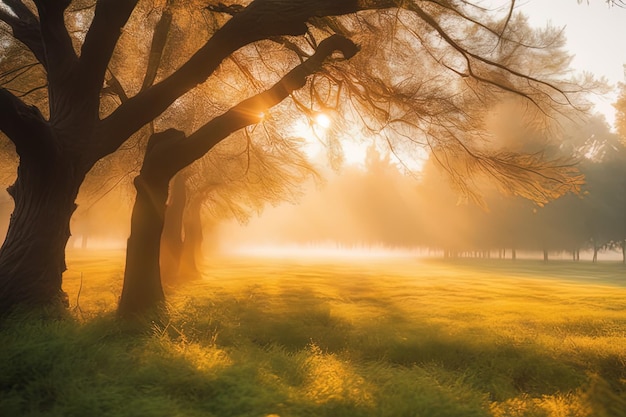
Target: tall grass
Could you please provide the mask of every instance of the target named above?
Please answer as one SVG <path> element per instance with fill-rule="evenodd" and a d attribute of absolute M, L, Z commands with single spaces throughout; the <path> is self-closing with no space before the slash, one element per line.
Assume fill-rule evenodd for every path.
<path fill-rule="evenodd" d="M 432 261 L 342 262 L 223 259 L 207 268 L 206 278 L 170 293 L 171 311 L 170 321 L 139 333 L 116 321 L 113 312 L 120 284 L 122 263 L 116 254 L 71 258 L 64 283 L 73 303 L 70 318 L 46 322 L 37 317 L 15 317 L 3 323 L 0 333 L 0 416 L 334 416 L 376 416 L 613 417 L 626 416 L 626 272 L 616 264 L 563 264 L 561 268 L 536 262 L 459 262 L 448 264 Z"/>

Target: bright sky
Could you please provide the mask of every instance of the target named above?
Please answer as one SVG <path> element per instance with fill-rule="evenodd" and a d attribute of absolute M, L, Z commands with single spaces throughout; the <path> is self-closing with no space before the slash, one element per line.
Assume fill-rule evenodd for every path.
<path fill-rule="evenodd" d="M 613 85 L 619 82 L 625 82 L 626 46 L 622 41 L 626 32 L 626 8 L 610 7 L 602 0 L 583 0 L 581 4 L 574 0 L 517 0 L 517 10 L 528 16 L 532 25 L 536 27 L 543 27 L 549 24 L 556 27 L 563 28 L 567 39 L 567 48 L 574 56 L 572 64 L 576 73 L 588 72 L 593 73 L 598 78 L 604 77 Z M 315 121 L 314 126 L 316 138 L 308 123 L 302 122 L 294 126 L 295 133 L 306 140 L 305 150 L 312 158 L 324 149 L 320 139 L 324 140 L 326 131 L 332 121 L 326 117 Z M 368 146 L 344 140 L 342 144 L 346 161 L 349 165 L 363 163 Z M 614 121 L 614 109 L 612 105 L 616 100 L 616 93 L 592 98 L 597 111 L 604 114 L 611 125 Z M 509 5 L 509 0 L 482 0 L 487 7 L 494 8 L 502 4 Z"/>
<path fill-rule="evenodd" d="M 577 71 L 588 71 L 599 77 L 606 77 L 610 83 L 625 82 L 624 65 L 626 61 L 626 45 L 623 41 L 626 30 L 626 8 L 608 7 L 604 0 L 585 0 L 580 4 L 575 0 L 518 0 L 518 10 L 530 17 L 532 25 L 539 26 L 544 26 L 548 23 L 557 27 L 565 27 L 568 49 L 575 55 L 573 65 Z M 607 115 L 607 120 L 612 124 L 614 115 L 612 104 L 615 100 L 615 95 L 608 97 L 595 99 L 597 110 Z"/>

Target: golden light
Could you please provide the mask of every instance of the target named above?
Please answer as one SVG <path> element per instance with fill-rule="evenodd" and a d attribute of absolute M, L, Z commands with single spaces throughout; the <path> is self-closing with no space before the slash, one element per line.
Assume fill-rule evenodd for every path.
<path fill-rule="evenodd" d="M 316 125 L 322 128 L 323 129 L 327 129 L 329 128 L 331 124 L 331 120 L 327 115 L 323 113 L 320 113 L 316 115 L 315 120 Z"/>
<path fill-rule="evenodd" d="M 327 115 L 323 113 L 318 113 L 306 121 L 302 120 L 297 121 L 293 126 L 293 133 L 304 140 L 303 150 L 311 158 L 315 158 L 322 152 L 323 152 L 326 133 L 331 124 L 331 118 Z"/>

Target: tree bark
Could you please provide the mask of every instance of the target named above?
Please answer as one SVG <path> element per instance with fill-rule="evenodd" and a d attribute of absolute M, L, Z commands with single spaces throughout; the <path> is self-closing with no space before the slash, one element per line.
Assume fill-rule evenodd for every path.
<path fill-rule="evenodd" d="M 65 250 L 70 234 L 70 219 L 76 208 L 75 201 L 80 186 L 87 172 L 95 162 L 107 154 L 99 145 L 102 139 L 98 134 L 100 97 L 105 71 L 121 30 L 134 6 L 133 1 L 98 2 L 95 16 L 87 36 L 79 60 L 65 26 L 64 12 L 71 2 L 35 0 L 37 16 L 21 0 L 4 1 L 13 14 L 2 11 L 0 18 L 13 28 L 14 36 L 28 47 L 46 70 L 49 116 L 47 120 L 37 107 L 28 105 L 7 90 L 0 87 L 0 130 L 11 140 L 20 159 L 16 181 L 9 191 L 16 203 L 4 242 L 0 250 L 0 316 L 21 305 L 32 308 L 67 304 L 67 298 L 62 290 L 62 274 L 65 270 Z"/>
<path fill-rule="evenodd" d="M 67 305 L 67 297 L 62 288 L 62 273 L 66 270 L 65 257 L 65 250 L 70 234 L 70 219 L 76 207 L 74 202 L 85 175 L 75 168 L 75 163 L 67 157 L 44 162 L 36 159 L 22 158 L 18 171 L 17 181 L 8 189 L 15 203 L 4 243 L 0 249 L 0 316 L 19 306 L 30 307 L 42 307 Z"/>
<path fill-rule="evenodd" d="M 123 288 L 118 308 L 118 312 L 121 317 L 128 319 L 160 314 L 164 306 L 165 298 L 161 282 L 159 258 L 161 236 L 163 229 L 165 210 L 168 191 L 168 181 L 140 174 L 135 180 L 136 198 L 131 217 L 131 231 L 127 244 L 126 259 Z"/>

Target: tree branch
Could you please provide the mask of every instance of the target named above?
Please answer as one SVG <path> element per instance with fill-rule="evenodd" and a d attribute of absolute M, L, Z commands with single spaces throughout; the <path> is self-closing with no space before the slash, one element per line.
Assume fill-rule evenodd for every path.
<path fill-rule="evenodd" d="M 538 86 L 558 92 L 558 87 L 545 81 L 516 71 L 488 58 L 471 52 L 450 37 L 439 24 L 437 20 L 412 1 L 404 2 L 397 0 L 320 0 L 316 1 L 304 0 L 254 0 L 247 7 L 240 11 L 227 6 L 212 7 L 214 11 L 224 12 L 234 15 L 187 62 L 165 79 L 131 98 L 120 106 L 102 122 L 101 129 L 103 142 L 99 151 L 105 154 L 112 152 L 120 146 L 128 137 L 162 113 L 178 98 L 210 77 L 227 56 L 242 47 L 260 40 L 287 35 L 301 35 L 306 33 L 308 21 L 313 18 L 349 14 L 364 10 L 403 8 L 415 14 L 440 34 L 446 43 L 456 50 L 467 61 L 471 68 L 472 61 L 507 73 L 516 78 L 525 80 Z M 481 77 L 479 73 L 470 74 L 480 82 L 490 84 L 507 91 L 511 91 L 532 100 L 532 95 L 524 90 L 506 85 L 491 77 Z M 545 95 L 551 97 L 548 91 L 540 91 Z M 458 14 L 455 8 L 447 7 Z"/>
<path fill-rule="evenodd" d="M 106 83 L 108 85 L 102 89 L 102 94 L 112 94 L 117 95 L 122 103 L 128 100 L 128 97 L 124 89 L 119 80 L 112 71 L 109 70 L 110 76 Z"/>
<path fill-rule="evenodd" d="M 206 6 L 206 9 L 212 12 L 219 13 L 223 13 L 232 16 L 242 11 L 245 8 L 241 5 L 238 4 L 228 5 L 220 2 L 216 5 L 210 5 Z"/>
<path fill-rule="evenodd" d="M 47 124 L 43 116 L 35 106 L 28 106 L 24 102 L 4 88 L 0 88 L 0 130 L 14 143 L 18 155 L 23 156 L 27 152 L 33 153 L 35 147 L 39 145 L 33 141 L 42 139 L 42 134 L 47 135 L 48 131 Z"/>
<path fill-rule="evenodd" d="M 171 25 L 172 19 L 172 14 L 170 8 L 170 1 L 168 3 L 155 27 L 150 50 L 148 64 L 140 92 L 143 91 L 152 86 L 156 78 L 157 73 L 162 57 Z"/>
<path fill-rule="evenodd" d="M 5 22 L 11 27 L 13 35 L 16 39 L 27 47 L 33 54 L 38 61 L 47 69 L 47 64 L 41 34 L 39 22 L 36 16 L 19 0 L 5 0 L 4 2 L 15 15 L 15 16 L 0 8 L 0 20 Z"/>
<path fill-rule="evenodd" d="M 303 35 L 306 31 L 306 21 L 312 17 L 338 15 L 356 12 L 360 7 L 357 0 L 319 0 L 314 2 L 307 0 L 255 0 L 247 7 L 233 17 L 219 30 L 189 60 L 170 76 L 125 102 L 104 121 L 102 126 L 103 132 L 101 136 L 105 142 L 102 151 L 108 153 L 113 152 L 131 135 L 164 111 L 178 98 L 207 79 L 216 70 L 223 60 L 241 47 L 257 41 L 283 35 Z M 388 0 L 383 2 L 387 8 L 394 1 Z"/>
<path fill-rule="evenodd" d="M 290 71 L 278 82 L 269 89 L 245 100 L 236 105 L 220 116 L 216 117 L 185 139 L 180 137 L 176 140 L 164 142 L 162 147 L 158 143 L 154 143 L 152 152 L 147 151 L 142 170 L 142 175 L 162 175 L 173 176 L 177 172 L 203 156 L 218 143 L 234 132 L 244 127 L 261 121 L 264 113 L 272 107 L 280 103 L 294 91 L 303 87 L 308 77 L 321 69 L 325 61 L 336 51 L 340 51 L 346 60 L 357 54 L 358 48 L 351 40 L 339 35 L 334 35 L 321 42 L 316 51 L 310 58 Z"/>
<path fill-rule="evenodd" d="M 123 28 L 137 4 L 137 0 L 99 0 L 96 5 L 94 17 L 86 36 L 81 51 L 81 55 L 78 65 L 78 78 L 81 83 L 80 88 L 87 97 L 96 101 L 88 104 L 97 107 L 97 99 L 104 82 L 107 67 Z"/>
<path fill-rule="evenodd" d="M 486 84 L 492 85 L 504 90 L 525 98 L 534 104 L 537 108 L 542 109 L 538 102 L 529 94 L 514 86 L 508 85 L 493 78 L 488 78 L 480 76 L 473 71 L 471 58 L 490 67 L 505 71 L 513 76 L 548 88 L 560 94 L 566 99 L 569 104 L 572 104 L 566 94 L 556 86 L 546 81 L 519 72 L 505 65 L 477 54 L 471 52 L 454 40 L 451 37 L 439 24 L 432 16 L 428 14 L 418 6 L 415 5 L 409 9 L 414 11 L 419 17 L 436 31 L 446 43 L 456 50 L 466 61 L 468 68 L 468 75 Z M 548 97 L 550 95 L 544 92 Z"/>
<path fill-rule="evenodd" d="M 64 23 L 64 12 L 71 2 L 70 0 L 35 0 L 34 2 L 37 7 L 40 21 L 41 38 L 43 42 L 45 55 L 45 64 L 48 75 L 48 79 L 52 90 L 56 89 L 61 84 L 67 82 L 78 59 L 74 50 L 71 38 Z"/>

